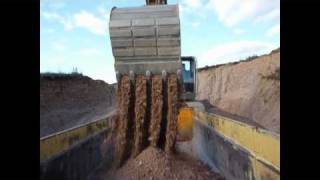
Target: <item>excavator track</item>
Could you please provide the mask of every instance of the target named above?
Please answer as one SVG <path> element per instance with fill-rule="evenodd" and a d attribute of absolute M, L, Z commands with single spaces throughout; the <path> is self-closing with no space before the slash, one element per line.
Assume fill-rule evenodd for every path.
<path fill-rule="evenodd" d="M 164 79 L 159 75 L 154 75 L 148 80 L 145 76 L 139 75 L 134 78 L 134 80 L 130 80 L 128 76 L 123 76 L 118 84 L 117 95 L 118 93 L 118 109 L 119 117 L 117 133 L 117 153 L 118 165 L 121 166 L 129 157 L 135 157 L 145 149 L 146 147 L 151 146 L 164 149 L 168 153 L 172 153 L 174 150 L 174 144 L 176 139 L 177 129 L 177 118 L 179 89 L 178 79 L 176 74 L 170 74 Z"/>

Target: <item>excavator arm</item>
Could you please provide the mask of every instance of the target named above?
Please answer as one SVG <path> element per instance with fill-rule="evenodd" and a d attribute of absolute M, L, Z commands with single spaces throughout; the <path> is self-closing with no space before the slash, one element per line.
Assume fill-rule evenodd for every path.
<path fill-rule="evenodd" d="M 167 4 L 167 0 L 146 0 L 146 4 L 149 5 L 156 5 L 163 4 Z"/>

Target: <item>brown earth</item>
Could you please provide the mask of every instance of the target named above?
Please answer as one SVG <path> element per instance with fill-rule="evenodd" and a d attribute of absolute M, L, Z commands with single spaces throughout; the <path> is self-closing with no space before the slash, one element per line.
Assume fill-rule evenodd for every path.
<path fill-rule="evenodd" d="M 170 74 L 166 80 L 162 80 L 161 76 L 155 75 L 151 77 L 151 88 L 144 76 L 139 75 L 135 77 L 135 81 L 130 81 L 127 75 L 121 77 L 117 92 L 118 111 L 119 119 L 118 123 L 116 147 L 116 156 L 117 166 L 120 167 L 127 159 L 136 157 L 139 153 L 149 145 L 164 149 L 168 153 L 174 152 L 174 148 L 176 136 L 176 125 L 178 102 L 178 82 L 176 74 Z M 151 106 L 147 106 L 147 102 L 151 101 Z M 162 88 L 163 84 L 166 88 Z"/>
<path fill-rule="evenodd" d="M 117 122 L 120 124 L 116 126 L 118 127 L 117 132 L 118 132 L 117 137 L 116 143 L 117 143 L 116 147 L 117 155 L 116 159 L 118 162 L 117 161 L 117 166 L 121 166 L 124 162 L 130 155 L 131 151 L 133 138 L 132 134 L 133 120 L 130 112 L 133 111 L 132 106 L 132 101 L 133 97 L 131 92 L 133 91 L 131 86 L 130 81 L 128 76 L 123 76 L 118 84 L 117 99 L 118 104 L 117 109 L 119 117 L 119 121 Z"/>
<path fill-rule="evenodd" d="M 173 152 L 176 138 L 177 130 L 177 118 L 178 95 L 178 83 L 177 76 L 175 75 L 169 75 L 167 82 L 167 88 L 168 100 L 167 105 L 168 103 L 167 123 L 166 133 L 165 150 L 168 153 Z"/>
<path fill-rule="evenodd" d="M 104 172 L 102 168 L 96 173 L 94 179 L 131 180 L 147 179 L 158 180 L 196 179 L 199 180 L 220 180 L 225 179 L 218 174 L 214 173 L 205 165 L 199 161 L 185 154 L 166 154 L 163 150 L 153 147 L 149 147 L 140 153 L 135 159 L 131 159 L 126 162 L 122 168 L 116 170 L 114 169 L 108 172 Z"/>
<path fill-rule="evenodd" d="M 137 156 L 142 150 L 144 144 L 143 141 L 144 131 L 143 131 L 146 118 L 147 102 L 147 82 L 145 77 L 141 75 L 140 75 L 136 77 L 136 78 L 135 101 L 135 121 L 134 140 L 134 145 L 133 154 L 132 152 L 133 157 Z"/>
<path fill-rule="evenodd" d="M 207 100 L 215 107 L 223 111 L 249 119 L 255 122 L 265 128 L 278 133 L 280 132 L 280 49 L 278 49 L 269 54 L 261 56 L 245 62 L 233 63 L 198 69 L 198 85 L 197 100 Z"/>
<path fill-rule="evenodd" d="M 154 75 L 151 80 L 152 81 L 151 102 L 151 117 L 149 131 L 150 136 L 149 137 L 150 145 L 154 147 L 157 147 L 158 145 L 161 127 L 162 114 L 163 106 L 163 96 L 162 92 L 163 90 L 161 76 L 159 75 Z"/>
<path fill-rule="evenodd" d="M 40 135 L 41 137 L 66 129 L 85 123 L 96 120 L 101 117 L 104 116 L 115 109 L 116 100 L 115 95 L 114 85 L 110 85 L 100 80 L 94 80 L 86 76 L 79 74 L 52 74 L 47 73 L 45 74 L 40 74 Z"/>

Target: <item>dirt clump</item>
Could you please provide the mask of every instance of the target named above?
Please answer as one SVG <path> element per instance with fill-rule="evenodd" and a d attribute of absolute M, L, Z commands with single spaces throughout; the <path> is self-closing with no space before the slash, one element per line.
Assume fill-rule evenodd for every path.
<path fill-rule="evenodd" d="M 219 175 L 211 172 L 209 168 L 200 162 L 186 155 L 182 154 L 170 155 L 159 149 L 153 147 L 149 147 L 141 153 L 134 159 L 129 160 L 124 166 L 116 171 L 111 179 L 126 179 L 130 180 L 147 179 L 151 179 L 155 180 L 160 179 L 202 179 L 204 180 L 209 179 L 213 180 L 217 179 L 224 179 Z"/>

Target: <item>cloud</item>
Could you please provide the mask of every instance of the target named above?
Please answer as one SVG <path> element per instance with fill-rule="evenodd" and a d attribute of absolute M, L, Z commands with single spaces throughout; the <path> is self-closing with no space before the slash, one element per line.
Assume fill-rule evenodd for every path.
<path fill-rule="evenodd" d="M 182 18 L 186 16 L 186 15 L 190 15 L 195 17 L 198 18 L 206 18 L 207 14 L 207 8 L 206 10 L 204 0 L 182 0 L 179 4 L 179 8 L 180 14 Z"/>
<path fill-rule="evenodd" d="M 63 16 L 55 12 L 50 12 L 42 11 L 40 12 L 43 18 L 50 20 L 56 21 L 60 23 L 64 26 L 64 30 L 66 31 L 70 31 L 74 29 L 75 28 L 81 28 L 85 29 L 94 34 L 99 35 L 106 35 L 107 33 L 108 27 L 108 16 L 103 17 L 105 18 L 100 18 L 91 13 L 88 12 L 84 10 L 79 11 L 81 12 L 76 13 L 71 16 Z"/>
<path fill-rule="evenodd" d="M 192 27 L 197 28 L 200 24 L 200 22 L 192 22 L 191 25 Z"/>
<path fill-rule="evenodd" d="M 99 18 L 92 14 L 86 11 L 83 10 L 78 13 L 74 14 L 74 22 L 75 26 L 80 27 L 86 29 L 91 32 L 97 35 L 106 35 L 107 25 L 108 25 L 107 22 L 100 18 Z"/>
<path fill-rule="evenodd" d="M 237 28 L 233 29 L 233 31 L 234 33 L 239 35 L 240 34 L 246 33 L 245 32 L 245 30 L 238 28 Z"/>
<path fill-rule="evenodd" d="M 93 56 L 102 55 L 103 53 L 102 54 L 101 50 L 94 48 L 84 48 L 85 49 L 81 49 L 79 52 L 80 55 L 87 56 Z"/>
<path fill-rule="evenodd" d="M 40 11 L 40 14 L 45 18 L 51 20 L 61 20 L 62 17 L 58 14 L 57 13 L 42 11 Z"/>
<path fill-rule="evenodd" d="M 266 33 L 266 36 L 269 37 L 276 35 L 279 35 L 280 33 L 280 24 L 277 24 L 275 25 L 269 29 Z"/>
<path fill-rule="evenodd" d="M 267 19 L 269 18 L 263 16 L 269 15 L 268 16 L 270 17 L 274 16 L 278 12 L 275 10 L 280 9 L 280 1 L 278 0 L 246 0 L 242 1 L 236 0 L 209 0 L 208 7 L 209 7 L 217 14 L 219 21 L 220 21 L 228 27 L 233 27 L 241 22 L 253 20 L 260 16 L 260 19 Z"/>
<path fill-rule="evenodd" d="M 52 45 L 53 48 L 58 51 L 62 51 L 66 49 L 65 45 L 63 44 L 65 43 L 59 42 L 53 42 Z"/>
<path fill-rule="evenodd" d="M 264 42 L 258 41 L 248 41 L 244 40 L 244 41 L 231 42 L 212 47 L 201 55 L 200 55 L 198 60 L 199 66 L 199 67 L 203 67 L 207 65 L 210 65 L 221 64 L 234 61 L 238 61 L 252 55 L 260 55 L 265 53 L 269 53 L 272 50 L 276 48 L 276 46 L 272 44 Z"/>
<path fill-rule="evenodd" d="M 268 13 L 265 14 L 257 17 L 254 21 L 254 23 L 266 22 L 267 21 L 276 20 L 280 21 L 280 8 L 277 8 L 273 10 Z"/>
<path fill-rule="evenodd" d="M 57 10 L 65 7 L 66 6 L 65 2 L 59 1 L 61 2 L 55 1 L 57 2 L 54 1 L 49 3 L 48 2 L 49 7 L 53 9 L 56 9 Z"/>
<path fill-rule="evenodd" d="M 60 23 L 64 26 L 64 30 L 67 31 L 69 31 L 73 29 L 73 27 L 72 20 L 70 18 L 61 16 L 61 15 L 55 12 L 40 11 L 41 16 L 48 20 L 56 21 Z"/>
<path fill-rule="evenodd" d="M 195 9 L 200 7 L 202 4 L 201 5 L 201 0 L 187 0 L 183 1 L 186 6 L 187 7 L 191 9 Z"/>

